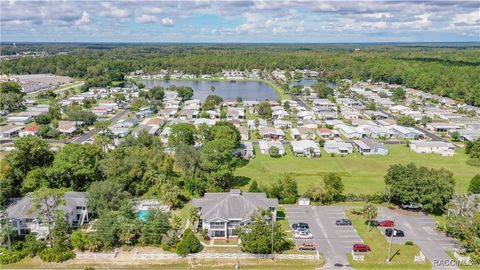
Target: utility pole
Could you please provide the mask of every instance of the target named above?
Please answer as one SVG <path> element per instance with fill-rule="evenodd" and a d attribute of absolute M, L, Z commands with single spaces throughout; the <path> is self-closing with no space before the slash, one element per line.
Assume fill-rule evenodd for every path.
<path fill-rule="evenodd" d="M 392 228 L 392 232 L 390 238 L 389 248 L 387 260 L 387 263 L 390 263 L 391 261 L 391 250 L 393 238 L 396 233 L 395 226 Z M 395 224 L 395 219 L 393 219 L 393 223 Z"/>

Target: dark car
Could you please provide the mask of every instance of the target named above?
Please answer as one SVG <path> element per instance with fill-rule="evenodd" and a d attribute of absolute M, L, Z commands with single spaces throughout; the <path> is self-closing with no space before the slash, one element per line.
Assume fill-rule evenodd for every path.
<path fill-rule="evenodd" d="M 314 244 L 312 243 L 301 243 L 303 244 L 299 244 L 298 247 L 299 250 L 312 250 L 312 251 L 316 249 Z"/>
<path fill-rule="evenodd" d="M 296 223 L 292 224 L 292 229 L 297 230 L 295 229 L 302 228 L 309 229 L 309 225 L 307 223 L 301 222 Z"/>
<path fill-rule="evenodd" d="M 340 220 L 336 220 L 336 225 L 352 225 L 352 222 L 348 219 L 338 219 Z"/>
<path fill-rule="evenodd" d="M 378 226 L 381 227 L 394 227 L 395 225 L 393 221 L 391 220 L 385 220 L 378 222 Z"/>
<path fill-rule="evenodd" d="M 404 232 L 401 230 L 394 228 L 396 229 L 388 228 L 386 229 L 385 230 L 385 235 L 389 237 L 392 236 L 392 232 L 393 233 L 393 237 L 404 237 Z"/>
<path fill-rule="evenodd" d="M 368 245 L 362 244 L 354 244 L 353 247 L 353 251 L 356 252 L 367 252 L 371 251 L 370 247 Z"/>

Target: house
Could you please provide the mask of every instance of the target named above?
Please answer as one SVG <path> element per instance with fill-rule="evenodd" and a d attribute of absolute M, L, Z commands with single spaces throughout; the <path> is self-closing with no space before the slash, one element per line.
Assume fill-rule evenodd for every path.
<path fill-rule="evenodd" d="M 206 124 L 208 126 L 212 126 L 216 124 L 217 123 L 217 119 L 201 118 L 197 118 L 199 119 L 195 119 L 194 124 L 197 128 L 201 125 L 204 124 Z"/>
<path fill-rule="evenodd" d="M 7 117 L 6 122 L 11 124 L 18 125 L 25 125 L 29 123 L 33 120 L 31 116 L 9 116 L 11 117 Z"/>
<path fill-rule="evenodd" d="M 195 109 L 185 109 L 180 112 L 179 117 L 181 119 L 195 119 L 199 118 L 200 111 Z"/>
<path fill-rule="evenodd" d="M 480 138 L 480 130 L 460 130 L 458 131 L 460 138 L 460 140 L 465 141 L 472 141 L 476 140 Z M 450 135 L 451 137 L 451 132 Z"/>
<path fill-rule="evenodd" d="M 306 127 L 311 129 L 315 129 L 318 128 L 319 124 L 320 123 L 315 120 L 311 119 L 304 119 L 306 120 L 301 120 L 297 121 L 297 125 L 300 126 Z"/>
<path fill-rule="evenodd" d="M 276 120 L 273 120 L 273 124 L 275 128 L 280 129 L 284 129 L 293 127 L 292 126 L 292 125 L 291 121 L 287 121 L 278 119 L 274 119 Z"/>
<path fill-rule="evenodd" d="M 353 110 L 342 110 L 341 113 L 343 117 L 343 118 L 348 119 L 359 119 L 361 115 L 360 112 Z"/>
<path fill-rule="evenodd" d="M 401 105 L 395 105 L 397 106 L 393 106 L 389 108 L 390 112 L 393 113 L 401 113 L 407 111 L 411 111 L 412 109 L 408 107 Z"/>
<path fill-rule="evenodd" d="M 276 129 L 272 127 L 264 127 L 260 129 L 260 135 L 264 140 L 283 141 L 285 137 L 285 133 L 280 129 Z"/>
<path fill-rule="evenodd" d="M 445 142 L 437 141 L 421 141 L 415 140 L 417 141 L 411 141 L 410 144 L 410 149 L 415 152 L 420 153 L 435 153 L 439 154 L 443 156 L 453 156 L 454 154 L 455 147 L 453 144 Z"/>
<path fill-rule="evenodd" d="M 260 152 L 262 154 L 269 154 L 269 150 L 271 147 L 275 147 L 279 149 L 279 155 L 284 155 L 285 153 L 285 149 L 282 143 L 278 141 L 269 141 L 261 140 L 257 143 L 259 144 Z"/>
<path fill-rule="evenodd" d="M 329 111 L 336 110 L 336 104 L 332 103 L 330 100 L 326 99 L 313 99 L 312 102 L 313 106 L 319 111 Z"/>
<path fill-rule="evenodd" d="M 339 140 L 330 140 L 325 142 L 324 146 L 324 150 L 328 153 L 335 154 L 351 154 L 353 151 L 353 147 L 351 143 L 349 143 Z"/>
<path fill-rule="evenodd" d="M 358 128 L 345 125 L 339 125 L 335 128 L 337 128 L 341 135 L 342 135 L 346 138 L 350 139 L 355 138 L 363 138 L 365 134 L 364 131 Z"/>
<path fill-rule="evenodd" d="M 371 138 L 378 139 L 384 139 L 391 138 L 394 134 L 393 132 L 388 129 L 387 128 L 374 125 L 363 125 L 358 127 L 363 130 L 366 135 Z"/>
<path fill-rule="evenodd" d="M 193 199 L 193 205 L 198 209 L 200 218 L 200 223 L 203 229 L 207 230 L 210 237 L 217 238 L 225 238 L 236 236 L 239 227 L 247 225 L 251 222 L 252 215 L 262 210 L 266 210 L 271 213 L 271 217 L 275 222 L 276 218 L 276 212 L 278 205 L 278 199 L 268 199 L 265 193 L 243 192 L 237 189 L 233 189 L 229 192 L 215 193 L 206 192 L 203 198 Z"/>
<path fill-rule="evenodd" d="M 130 129 L 129 128 L 121 127 L 110 127 L 108 128 L 112 135 L 117 138 L 122 138 L 128 135 L 130 131 Z"/>
<path fill-rule="evenodd" d="M 317 117 L 323 120 L 333 120 L 338 118 L 338 113 L 335 111 L 320 111 L 316 113 L 316 115 Z"/>
<path fill-rule="evenodd" d="M 236 128 L 239 130 L 241 138 L 242 141 L 246 141 L 250 139 L 249 131 L 248 127 L 245 127 L 241 126 Z"/>
<path fill-rule="evenodd" d="M 127 119 L 123 119 L 117 122 L 116 125 L 117 127 L 130 128 L 134 127 L 139 121 L 137 119 L 133 118 L 129 118 Z"/>
<path fill-rule="evenodd" d="M 291 141 L 292 151 L 295 156 L 316 157 L 317 157 L 321 156 L 321 152 L 319 147 L 317 143 L 316 143 L 312 140 L 302 140 L 298 141 Z"/>
<path fill-rule="evenodd" d="M 39 129 L 40 129 L 40 125 L 36 124 L 32 124 L 31 126 L 26 127 L 22 130 L 19 132 L 19 136 L 22 137 L 30 135 L 36 135 Z"/>
<path fill-rule="evenodd" d="M 44 217 L 39 215 L 39 210 L 31 212 L 34 207 L 34 204 L 31 199 L 31 193 L 29 193 L 6 208 L 4 213 L 10 221 L 10 225 L 16 230 L 18 235 L 24 235 L 28 233 L 37 233 L 37 239 L 45 239 L 48 235 L 48 225 Z M 76 228 L 80 227 L 89 222 L 89 212 L 87 208 L 87 200 L 85 192 L 65 192 L 64 204 L 58 207 L 59 210 L 65 214 L 67 221 L 71 227 Z"/>
<path fill-rule="evenodd" d="M 57 130 L 58 131 L 61 133 L 67 134 L 70 135 L 74 134 L 81 125 L 83 125 L 83 122 L 81 121 L 58 121 L 58 125 Z"/>
<path fill-rule="evenodd" d="M 323 139 L 325 140 L 328 139 L 332 139 L 339 136 L 339 133 L 333 130 L 331 130 L 327 128 L 319 128 L 317 131 L 317 135 Z"/>
<path fill-rule="evenodd" d="M 423 138 L 424 134 L 421 132 L 417 130 L 412 127 L 406 127 L 397 125 L 393 125 L 389 127 L 388 127 L 395 135 L 396 136 L 402 139 L 408 139 Z"/>
<path fill-rule="evenodd" d="M 172 132 L 172 129 L 169 127 L 165 127 L 160 134 L 160 138 L 162 143 L 165 144 L 169 143 L 168 142 L 169 137 Z"/>
<path fill-rule="evenodd" d="M 432 131 L 435 132 L 451 132 L 459 130 L 460 128 L 458 125 L 450 123 L 440 122 L 432 122 L 426 124 L 427 129 Z"/>
<path fill-rule="evenodd" d="M 230 120 L 241 120 L 245 119 L 245 112 L 243 108 L 236 108 L 228 107 L 227 112 L 227 119 Z"/>
<path fill-rule="evenodd" d="M 248 142 L 241 142 L 239 146 L 235 151 L 235 154 L 242 157 L 244 159 L 250 159 L 254 158 L 254 147 L 252 142 L 246 141 Z"/>
<path fill-rule="evenodd" d="M 298 120 L 313 119 L 315 118 L 315 113 L 312 111 L 301 111 L 297 113 L 297 116 L 296 114 Z"/>
<path fill-rule="evenodd" d="M 133 135 L 136 139 L 142 132 L 146 132 L 150 135 L 156 135 L 159 129 L 159 127 L 157 126 L 143 125 L 139 125 L 133 133 Z"/>
<path fill-rule="evenodd" d="M 352 107 L 357 107 L 362 106 L 362 103 L 360 101 L 351 99 L 352 98 L 338 98 L 337 101 L 338 102 L 345 106 Z"/>
<path fill-rule="evenodd" d="M 23 126 L 11 125 L 7 125 L 5 126 L 0 126 L 0 138 L 4 139 L 7 138 L 11 138 L 16 137 L 19 135 L 20 129 L 21 131 L 24 127 Z"/>
<path fill-rule="evenodd" d="M 268 125 L 267 121 L 263 119 L 257 118 L 259 119 L 253 120 L 247 120 L 247 125 L 249 128 L 249 130 L 253 130 L 260 129 L 267 127 Z"/>
<path fill-rule="evenodd" d="M 314 130 L 306 127 L 296 127 L 298 128 L 293 128 L 290 130 L 291 132 L 292 137 L 297 140 L 311 140 L 315 139 L 315 134 Z"/>
<path fill-rule="evenodd" d="M 387 155 L 388 153 L 388 149 L 384 144 L 374 140 L 367 138 L 362 138 L 364 139 L 354 141 L 353 144 L 358 151 L 362 155 Z"/>

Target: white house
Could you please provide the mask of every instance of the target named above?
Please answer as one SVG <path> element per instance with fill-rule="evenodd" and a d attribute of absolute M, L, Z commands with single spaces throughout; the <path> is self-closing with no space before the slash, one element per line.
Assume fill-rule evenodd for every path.
<path fill-rule="evenodd" d="M 317 157 L 321 156 L 321 152 L 319 147 L 317 143 L 316 143 L 312 140 L 302 140 L 298 141 L 291 141 L 292 151 L 295 156 L 316 157 Z"/>
<path fill-rule="evenodd" d="M 324 146 L 324 150 L 328 153 L 341 154 L 351 154 L 353 151 L 353 147 L 351 143 L 349 143 L 339 140 L 330 140 L 325 142 Z"/>
<path fill-rule="evenodd" d="M 420 141 L 416 140 L 418 141 L 411 141 L 410 144 L 410 149 L 415 152 L 420 153 L 434 153 L 439 154 L 443 156 L 452 156 L 454 155 L 455 147 L 453 144 L 445 142 L 437 141 Z"/>
<path fill-rule="evenodd" d="M 358 128 L 345 125 L 338 125 L 337 128 L 340 133 L 341 134 L 346 138 L 350 139 L 355 138 L 360 138 L 364 137 L 365 134 L 364 131 Z"/>
<path fill-rule="evenodd" d="M 263 154 L 269 154 L 269 150 L 271 147 L 275 147 L 279 149 L 279 155 L 284 155 L 285 153 L 285 149 L 282 143 L 277 141 L 269 141 L 261 140 L 257 143 L 259 143 L 260 153 Z"/>
<path fill-rule="evenodd" d="M 460 130 L 460 127 L 458 125 L 450 123 L 440 122 L 431 122 L 426 125 L 427 129 L 428 129 L 435 132 L 451 132 L 455 131 Z"/>

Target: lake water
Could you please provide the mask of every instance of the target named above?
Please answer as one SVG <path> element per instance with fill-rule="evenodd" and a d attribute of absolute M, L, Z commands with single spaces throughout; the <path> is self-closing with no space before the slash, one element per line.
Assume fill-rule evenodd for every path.
<path fill-rule="evenodd" d="M 292 86 L 299 85 L 308 86 L 308 87 L 312 85 L 314 83 L 319 82 L 318 80 L 306 79 L 301 79 L 300 81 L 296 81 L 289 84 Z M 328 86 L 332 88 L 336 88 L 337 87 L 336 83 L 332 82 L 327 82 Z"/>
<path fill-rule="evenodd" d="M 147 88 L 151 88 L 159 86 L 166 87 L 171 85 L 191 87 L 194 91 L 193 99 L 205 100 L 208 95 L 216 95 L 220 96 L 225 100 L 235 100 L 239 95 L 243 100 L 247 100 L 254 101 L 252 100 L 262 101 L 266 99 L 274 100 L 277 99 L 277 93 L 272 87 L 262 82 L 247 82 L 237 81 L 239 82 L 222 81 L 194 80 L 195 81 L 183 80 L 172 80 L 168 81 L 160 80 L 144 80 L 143 82 Z M 211 91 L 211 86 L 215 86 L 215 91 Z"/>

